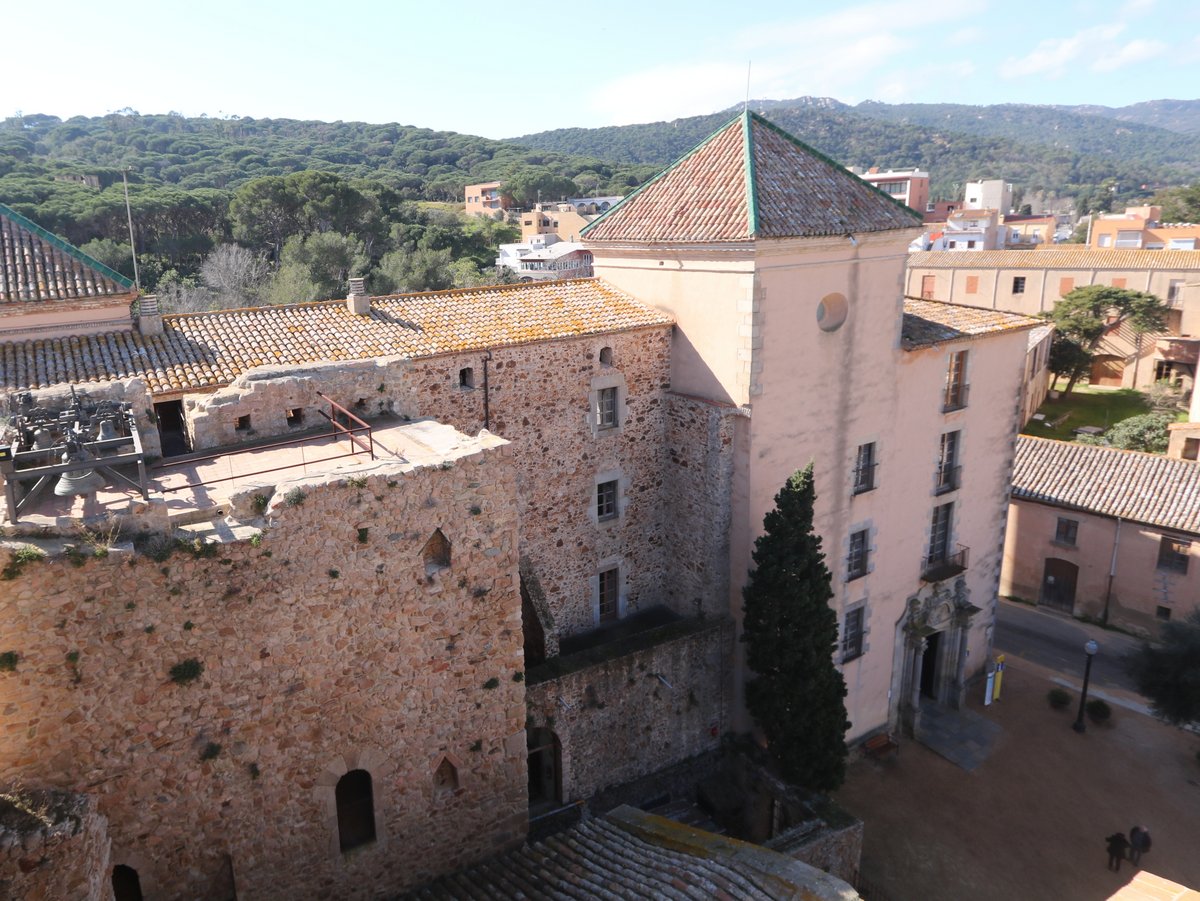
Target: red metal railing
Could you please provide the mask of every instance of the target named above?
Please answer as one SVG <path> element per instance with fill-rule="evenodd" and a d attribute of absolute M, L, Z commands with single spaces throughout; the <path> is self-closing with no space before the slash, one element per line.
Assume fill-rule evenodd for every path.
<path fill-rule="evenodd" d="M 329 403 L 330 412 L 316 411 L 331 424 L 331 434 L 336 441 L 344 435 L 349 441 L 352 449 L 345 452 L 312 460 L 303 459 L 299 462 L 279 465 L 249 472 L 243 472 L 222 477 L 199 480 L 172 487 L 159 487 L 165 493 L 256 476 L 298 467 L 302 467 L 367 453 L 372 461 L 376 459 L 372 427 L 362 419 L 318 390 L 317 395 Z M 160 470 L 173 465 L 193 464 L 235 456 L 239 454 L 306 445 L 313 440 L 312 434 L 283 441 L 259 445 L 239 451 L 190 456 L 185 461 L 160 462 L 155 468 Z"/>

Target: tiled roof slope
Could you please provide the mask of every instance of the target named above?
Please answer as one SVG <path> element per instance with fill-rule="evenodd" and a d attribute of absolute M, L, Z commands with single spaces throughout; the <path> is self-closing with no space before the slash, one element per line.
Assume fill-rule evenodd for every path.
<path fill-rule="evenodd" d="M 948 251 L 922 251 L 909 254 L 907 264 L 910 269 L 919 268 L 993 269 L 1060 269 L 1093 270 L 1137 269 L 1146 270 L 1200 270 L 1200 251 L 1087 249 L 1071 248 L 1047 248 L 1035 250 Z"/>
<path fill-rule="evenodd" d="M 1017 499 L 1035 501 L 1134 521 L 1161 528 L 1200 534 L 1200 462 L 1170 458 L 1159 455 L 1024 436 L 1017 441 L 1012 496 Z"/>
<path fill-rule="evenodd" d="M 5 205 L 0 204 L 0 304 L 36 301 L 72 300 L 126 294 L 134 290 L 133 282 L 27 219 Z"/>
<path fill-rule="evenodd" d="M 134 331 L 0 344 L 0 389 L 21 389 L 139 377 L 146 378 L 153 394 L 214 388 L 231 383 L 238 375 L 255 366 L 331 362 L 389 356 L 419 357 L 672 323 L 671 317 L 645 307 L 629 296 L 594 278 L 373 298 L 369 316 L 354 315 L 339 301 L 221 311 L 164 317 L 163 335 L 146 337 Z"/>
<path fill-rule="evenodd" d="M 840 235 L 917 227 L 922 222 L 919 215 L 756 114 L 743 112 L 700 145 L 583 229 L 584 242 L 689 243 L 736 242 L 754 239 Z"/>
<path fill-rule="evenodd" d="M 851 901 L 859 896 L 843 882 L 780 854 L 747 843 L 707 833 L 623 806 L 599 819 L 593 819 L 546 840 L 438 880 L 403 896 L 405 901 L 448 901 L 454 899 L 553 901 L 560 899 L 677 899 L 720 898 L 728 901 L 782 899 L 813 901 Z"/>
<path fill-rule="evenodd" d="M 902 344 L 907 350 L 949 341 L 974 339 L 1001 332 L 1044 327 L 1046 321 L 995 310 L 905 297 L 902 331 Z"/>

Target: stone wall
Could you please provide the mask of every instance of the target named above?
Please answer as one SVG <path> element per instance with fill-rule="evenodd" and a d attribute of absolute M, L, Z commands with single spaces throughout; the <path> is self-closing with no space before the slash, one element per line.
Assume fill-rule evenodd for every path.
<path fill-rule="evenodd" d="M 669 605 L 679 612 L 723 617 L 728 612 L 730 541 L 735 440 L 738 423 L 746 421 L 744 411 L 739 407 L 671 393 L 668 397 L 667 457 L 664 475 L 671 515 L 664 518 L 665 538 L 669 553 L 670 576 L 666 585 Z"/>
<path fill-rule="evenodd" d="M 712 623 L 679 637 L 532 685 L 528 689 L 529 726 L 550 728 L 561 742 L 562 801 L 586 800 L 598 791 L 627 782 L 717 747 L 726 728 L 729 645 L 732 634 L 728 619 Z"/>
<path fill-rule="evenodd" d="M 0 792 L 0 897 L 12 901 L 111 901 L 113 894 L 110 878 L 110 848 L 106 819 L 98 813 L 91 797 L 62 791 L 9 789 Z"/>
<path fill-rule="evenodd" d="M 0 550 L 9 580 L 0 583 L 0 650 L 18 654 L 15 670 L 0 672 L 0 708 L 6 713 L 0 771 L 22 783 L 92 791 L 109 823 L 114 863 L 135 868 L 148 898 L 208 897 L 212 886 L 232 883 L 239 898 L 364 898 L 397 891 L 520 842 L 526 829 L 525 701 L 518 575 L 516 477 L 511 446 L 491 435 L 464 444 L 439 465 L 373 463 L 324 477 L 294 479 L 277 486 L 262 529 L 225 528 L 241 539 L 177 550 L 164 560 L 118 548 L 101 557 L 55 555 L 19 562 L 13 545 Z M 371 775 L 377 840 L 347 853 L 340 853 L 334 789 L 340 777 L 358 768 Z M 449 566 L 425 560 L 427 542 L 439 528 L 450 544 Z M 173 668 L 189 661 L 204 666 L 197 679 Z"/>
<path fill-rule="evenodd" d="M 323 365 L 254 369 L 215 393 L 188 397 L 184 406 L 194 450 L 285 434 L 325 423 L 318 410 L 329 409 L 317 390 L 366 419 L 388 413 L 407 418 L 432 417 L 472 435 L 485 426 L 513 443 L 519 486 L 522 550 L 550 605 L 556 638 L 588 631 L 596 626 L 595 593 L 599 569 L 620 566 L 623 610 L 628 613 L 676 600 L 667 590 L 667 559 L 692 544 L 685 534 L 664 540 L 664 456 L 671 327 L 657 327 L 411 360 L 395 358 Z M 597 388 L 611 386 L 619 390 L 619 422 L 615 428 L 598 428 L 593 410 Z M 613 521 L 598 522 L 595 512 L 597 482 L 612 479 L 619 482 L 619 516 Z M 709 441 L 709 422 L 698 412 L 685 440 Z M 692 579 L 680 613 L 693 614 L 699 588 Z M 700 461 L 707 451 L 707 445 L 681 452 Z M 287 425 L 288 410 L 301 411 L 295 426 Z M 605 347 L 610 363 L 599 361 Z"/>

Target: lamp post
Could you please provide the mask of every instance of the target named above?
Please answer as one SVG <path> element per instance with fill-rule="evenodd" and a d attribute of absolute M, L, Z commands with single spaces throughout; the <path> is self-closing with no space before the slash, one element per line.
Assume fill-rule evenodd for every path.
<path fill-rule="evenodd" d="M 1078 713 L 1077 717 L 1072 727 L 1077 732 L 1082 733 L 1086 731 L 1084 716 L 1091 668 L 1093 659 L 1099 649 L 1098 643 L 1094 640 L 1089 639 L 1084 646 L 1086 657 L 1085 671 Z"/>

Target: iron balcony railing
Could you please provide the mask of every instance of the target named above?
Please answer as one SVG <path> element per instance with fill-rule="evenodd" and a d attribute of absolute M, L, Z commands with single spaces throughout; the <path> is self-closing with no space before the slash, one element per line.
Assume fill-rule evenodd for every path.
<path fill-rule="evenodd" d="M 939 466 L 936 474 L 935 485 L 935 495 L 941 495 L 958 489 L 961 483 L 960 479 L 962 466 L 957 465 L 955 466 Z"/>
<path fill-rule="evenodd" d="M 878 463 L 873 463 L 858 465 L 854 471 L 854 478 L 852 494 L 857 495 L 876 489 L 876 470 Z"/>
<path fill-rule="evenodd" d="M 969 385 L 962 384 L 948 386 L 945 392 L 944 397 L 942 410 L 944 413 L 951 412 L 965 408 L 968 402 L 969 389 Z"/>
<path fill-rule="evenodd" d="M 921 577 L 924 582 L 935 582 L 947 579 L 966 571 L 968 564 L 969 548 L 958 544 L 955 552 L 949 553 L 945 550 L 933 551 L 925 558 Z"/>

